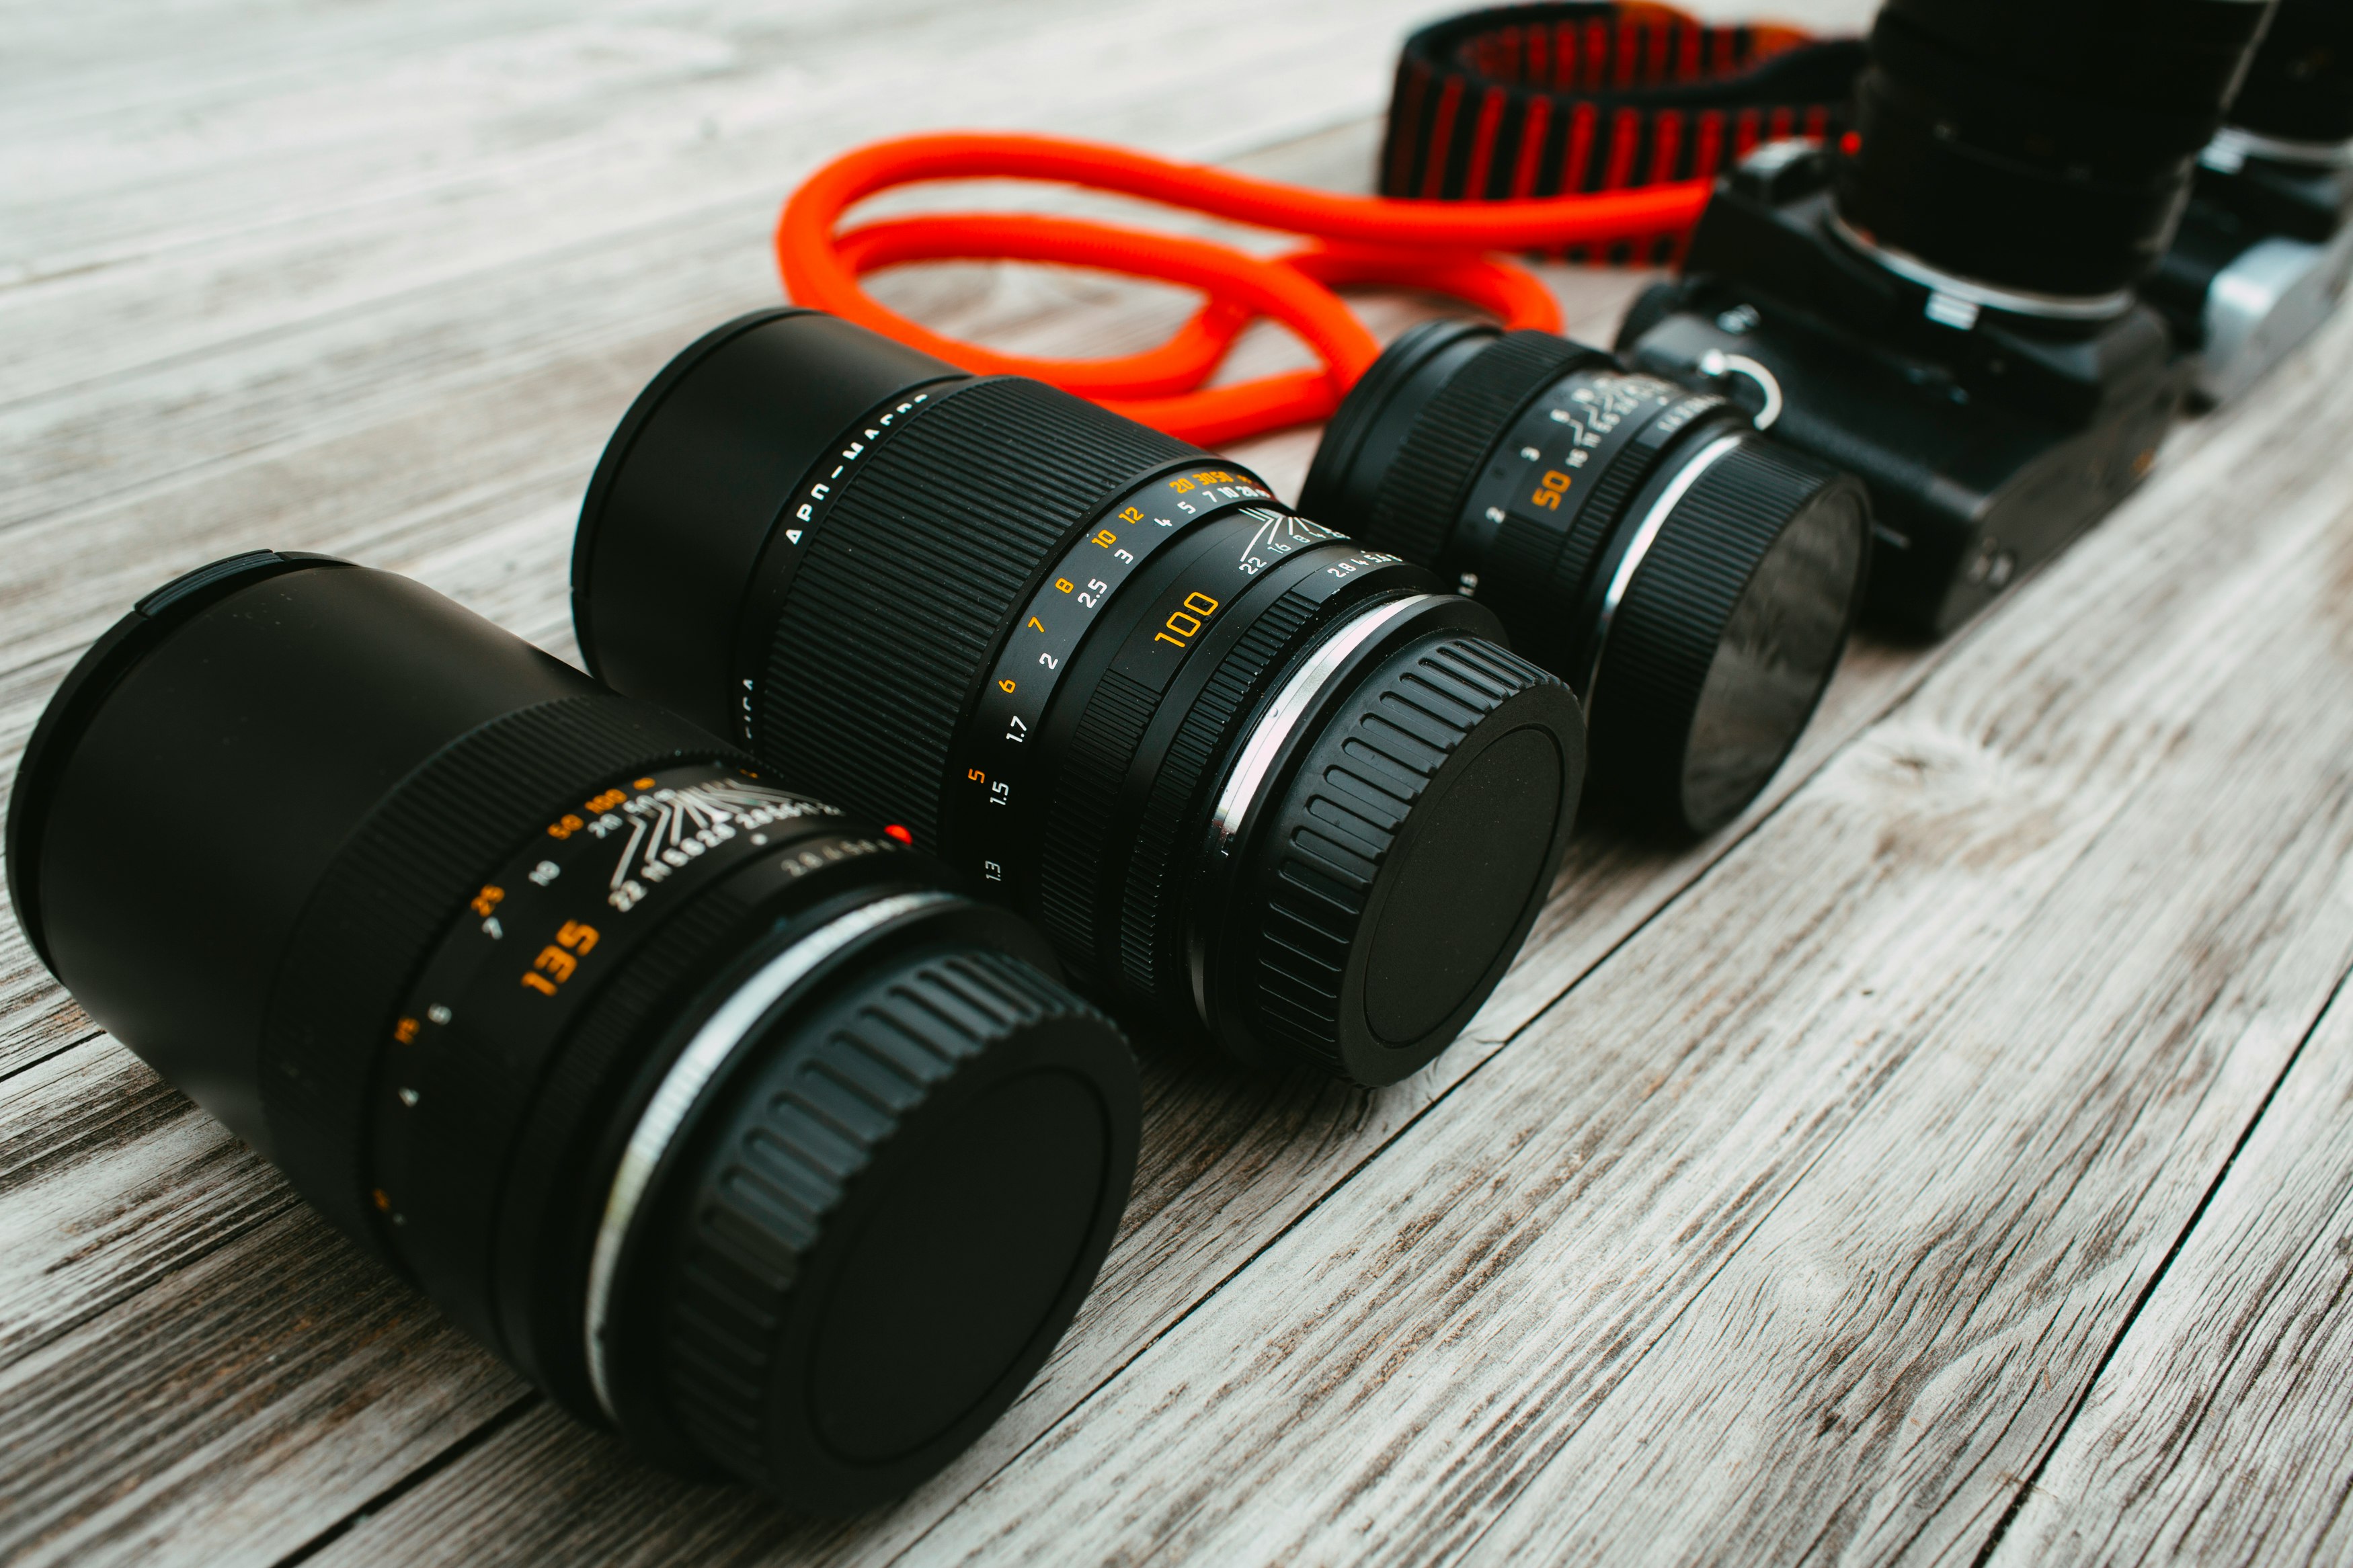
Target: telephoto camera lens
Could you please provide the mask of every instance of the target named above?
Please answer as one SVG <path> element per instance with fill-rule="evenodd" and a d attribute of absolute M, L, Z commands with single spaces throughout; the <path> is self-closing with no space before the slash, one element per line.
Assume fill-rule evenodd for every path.
<path fill-rule="evenodd" d="M 1354 389 L 1326 430 L 1302 494 L 1302 508 L 1376 547 L 1429 565 L 1500 615 L 1519 650 L 1563 677 L 1586 703 L 1594 800 L 1620 819 L 1670 837 L 1705 833 L 1734 818 L 1768 782 L 1801 733 L 1831 678 L 1855 613 L 1866 563 L 1871 522 L 1863 487 L 1850 476 L 1761 437 L 1749 414 L 1728 401 L 1625 368 L 1609 354 L 1545 333 L 1439 320 L 1400 335 Z"/>
<path fill-rule="evenodd" d="M 256 552 L 188 574 L 143 599 L 79 661 L 36 728 L 8 811 L 5 856 L 13 905 L 38 955 L 95 1019 L 280 1169 L 314 1207 L 574 1413 L 686 1476 L 742 1479 L 807 1511 L 857 1512 L 938 1470 L 1012 1401 L 1067 1327 L 1108 1247 L 1135 1163 L 1140 1094 L 1131 1051 L 1109 1021 L 1060 985 L 1049 946 L 1011 913 L 958 894 L 947 868 L 828 805 L 784 790 L 724 742 L 661 709 L 621 696 L 408 579 L 322 558 Z"/>
<path fill-rule="evenodd" d="M 611 439 L 585 502 L 573 567 L 575 628 L 592 668 L 615 686 L 733 734 L 765 763 L 894 827 L 1043 926 L 1071 971 L 1124 1016 L 1168 1033 L 1204 1032 L 1247 1062 L 1310 1065 L 1371 1086 L 1397 1081 L 1438 1054 L 1494 987 L 1533 922 L 1565 851 L 1584 766 L 1582 719 L 1566 687 L 1503 647 L 1495 617 L 1414 567 L 1293 514 L 1249 472 L 1069 395 L 1019 377 L 974 377 L 835 317 L 789 308 L 740 318 L 690 346 L 641 395 Z"/>
<path fill-rule="evenodd" d="M 2196 157 L 2217 130 L 2266 17 L 2268 0 L 1886 0 L 1871 33 L 1872 63 L 1856 83 L 1857 139 L 1837 169 L 1836 216 L 1845 238 L 1895 271 L 1932 286 L 1975 282 L 2011 292 L 1978 302 L 2031 314 L 2069 306 L 2112 316 L 2130 307 L 2129 286 L 2158 264 L 2183 205 Z"/>

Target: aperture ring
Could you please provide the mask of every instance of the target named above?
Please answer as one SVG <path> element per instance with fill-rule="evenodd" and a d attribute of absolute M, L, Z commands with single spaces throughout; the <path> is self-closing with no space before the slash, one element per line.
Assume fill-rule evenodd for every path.
<path fill-rule="evenodd" d="M 908 854 L 895 841 L 843 826 L 839 809 L 781 791 L 721 763 L 700 763 L 583 784 L 546 826 L 486 871 L 471 898 L 455 904 L 435 949 L 405 994 L 372 1098 L 371 1194 L 409 1272 L 438 1300 L 479 1336 L 499 1343 L 485 1274 L 517 1139 L 547 1082 L 570 1053 L 575 1026 L 604 1010 L 607 994 L 671 920 L 724 885 L 766 898 L 839 865 Z"/>
<path fill-rule="evenodd" d="M 1600 365 L 1574 370 L 1531 402 L 1497 441 L 1495 457 L 1466 498 L 1450 562 L 1477 571 L 1480 595 L 1514 627 L 1520 653 L 1565 674 L 1582 695 L 1580 649 L 1585 641 L 1577 617 L 1561 612 L 1582 602 L 1592 573 L 1625 521 L 1626 509 L 1666 456 L 1707 425 L 1747 421 L 1726 401 L 1646 374 Z"/>
<path fill-rule="evenodd" d="M 1134 839 L 1131 866 L 1121 889 L 1118 937 L 1121 977 L 1134 994 L 1165 1008 L 1187 1008 L 1192 1002 L 1184 968 L 1183 879 L 1178 860 L 1185 826 L 1193 820 L 1212 763 L 1225 753 L 1235 728 L 1261 696 L 1284 655 L 1323 606 L 1319 597 L 1293 587 L 1265 610 L 1225 658 L 1188 710 L 1156 773 Z"/>
<path fill-rule="evenodd" d="M 1065 701 L 1079 710 L 1055 719 L 1049 740 L 1062 758 L 1037 852 L 1036 913 L 1055 936 L 1067 961 L 1090 975 L 1115 976 L 1123 970 L 1116 939 L 1126 877 L 1143 869 L 1141 859 L 1113 850 L 1136 835 L 1181 720 L 1215 678 L 1215 669 L 1274 605 L 1294 589 L 1319 606 L 1380 591 L 1384 576 L 1401 568 L 1395 557 L 1366 551 L 1320 525 L 1273 509 L 1250 508 L 1195 531 L 1199 549 L 1170 552 L 1164 569 L 1129 589 L 1137 601 L 1095 634 L 1103 646 L 1092 649 Z"/>
<path fill-rule="evenodd" d="M 1381 482 L 1362 536 L 1368 543 L 1425 566 L 1435 565 L 1444 555 L 1469 491 L 1504 432 L 1527 403 L 1580 364 L 1607 357 L 1551 333 L 1520 331 L 1504 334 L 1464 364 L 1432 398 Z"/>

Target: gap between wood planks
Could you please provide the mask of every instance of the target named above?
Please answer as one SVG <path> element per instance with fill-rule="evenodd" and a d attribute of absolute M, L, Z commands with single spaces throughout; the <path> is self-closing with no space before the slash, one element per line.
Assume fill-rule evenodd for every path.
<path fill-rule="evenodd" d="M 2015 1494 L 1974 1561 L 1974 1568 L 1986 1568 L 1993 1563 L 2028 1501 L 2040 1491 L 2039 1484 L 2063 1450 L 2094 1394 L 2099 1391 L 2118 1352 L 2129 1338 L 2235 1170 L 2259 1128 L 2263 1126 L 2281 1089 L 2296 1071 L 2313 1040 L 2331 1020 L 2353 971 L 2350 965 L 2335 985 L 2241 1131 L 2231 1151 L 2116 1331 L 2061 1428 L 2030 1474 L 2019 1480 Z"/>

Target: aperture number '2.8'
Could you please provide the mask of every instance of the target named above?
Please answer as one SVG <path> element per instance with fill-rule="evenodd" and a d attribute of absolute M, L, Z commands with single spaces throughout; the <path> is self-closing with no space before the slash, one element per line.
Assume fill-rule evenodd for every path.
<path fill-rule="evenodd" d="M 1200 632 L 1209 617 L 1219 608 L 1220 601 L 1197 591 L 1188 594 L 1180 608 L 1171 613 L 1163 628 L 1155 633 L 1155 640 L 1183 648 L 1188 647 L 1191 639 Z"/>

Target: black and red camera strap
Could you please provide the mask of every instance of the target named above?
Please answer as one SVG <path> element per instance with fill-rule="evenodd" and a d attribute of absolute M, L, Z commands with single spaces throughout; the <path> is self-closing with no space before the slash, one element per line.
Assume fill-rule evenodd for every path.
<path fill-rule="evenodd" d="M 1408 38 L 1397 73 L 1381 164 L 1381 193 L 1392 198 L 1522 200 L 1711 177 L 1761 142 L 1798 135 L 1827 140 L 1844 133 L 1854 79 L 1865 61 L 1861 39 L 1820 40 L 1785 25 L 1707 25 L 1663 5 L 1586 1 L 1486 9 L 1434 24 Z"/>
<path fill-rule="evenodd" d="M 1757 141 L 1788 134 L 1840 135 L 1845 96 L 1863 55 L 1860 41 L 1813 42 L 1793 27 L 1708 26 L 1664 5 L 1594 2 L 1482 11 L 1417 33 L 1401 65 L 1377 197 L 1319 192 L 1070 139 L 987 133 L 920 135 L 860 147 L 817 170 L 787 202 L 774 237 L 779 270 L 794 301 L 828 310 L 975 373 L 1030 375 L 1203 446 L 1328 416 L 1380 348 L 1334 290 L 1346 287 L 1394 287 L 1458 298 L 1512 326 L 1559 331 L 1557 301 L 1513 256 L 1535 253 L 1613 260 L 1665 259 L 1676 254 L 1705 203 L 1715 174 Z M 1052 360 L 1009 354 L 934 332 L 873 300 L 860 280 L 869 271 L 914 262 L 1008 259 L 1071 266 L 1155 279 L 1200 291 L 1206 302 L 1171 339 L 1146 351 L 1105 359 Z M 885 189 L 928 181 L 1009 178 L 1053 182 L 1124 195 L 1302 238 L 1304 244 L 1269 257 L 1216 242 L 1073 217 L 997 212 L 942 213 L 845 223 L 849 208 Z M 1318 367 L 1210 385 L 1240 332 L 1261 317 L 1287 326 L 1320 360 Z"/>

